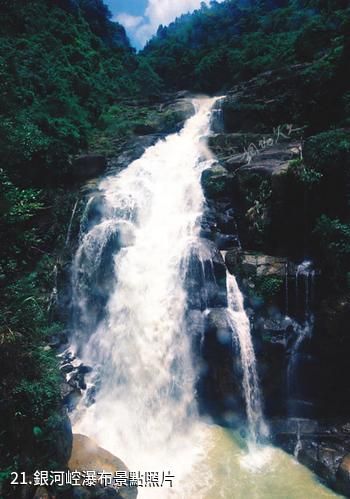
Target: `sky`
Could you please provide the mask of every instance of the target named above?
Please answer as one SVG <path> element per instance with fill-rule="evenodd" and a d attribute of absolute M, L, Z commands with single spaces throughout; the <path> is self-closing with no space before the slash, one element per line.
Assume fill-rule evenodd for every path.
<path fill-rule="evenodd" d="M 124 26 L 130 39 L 132 45 L 139 49 L 143 47 L 146 42 L 152 35 L 156 33 L 157 29 L 160 24 L 167 25 L 180 15 L 194 10 L 199 8 L 202 0 L 104 0 L 109 7 L 113 15 L 113 19 Z M 205 3 L 209 3 L 209 0 L 205 0 Z"/>

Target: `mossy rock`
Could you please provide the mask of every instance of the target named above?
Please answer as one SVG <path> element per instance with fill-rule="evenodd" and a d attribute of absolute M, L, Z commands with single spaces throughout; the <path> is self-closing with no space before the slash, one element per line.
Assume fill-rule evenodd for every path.
<path fill-rule="evenodd" d="M 217 164 L 211 168 L 203 171 L 201 179 L 202 186 L 204 193 L 207 198 L 214 199 L 222 197 L 227 197 L 230 193 L 232 189 L 233 182 L 232 175 L 229 174 L 226 169 L 221 166 L 222 165 Z"/>

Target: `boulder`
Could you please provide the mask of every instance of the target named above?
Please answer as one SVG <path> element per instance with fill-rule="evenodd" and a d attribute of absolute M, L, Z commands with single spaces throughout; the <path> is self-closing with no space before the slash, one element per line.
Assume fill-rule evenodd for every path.
<path fill-rule="evenodd" d="M 85 435 L 77 434 L 73 434 L 73 444 L 71 456 L 68 462 L 68 466 L 70 470 L 74 471 L 76 470 L 82 472 L 88 470 L 98 471 L 100 472 L 105 471 L 113 474 L 117 471 L 129 471 L 124 462 L 106 450 L 100 447 L 91 439 Z M 117 497 L 121 499 L 135 499 L 137 496 L 137 489 L 133 487 L 125 487 L 118 489 L 118 495 L 114 495 L 114 491 L 107 488 L 101 488 L 101 492 L 96 488 L 93 495 L 102 498 L 113 497 Z"/>
<path fill-rule="evenodd" d="M 83 180 L 98 176 L 102 174 L 106 170 L 107 166 L 107 161 L 105 156 L 94 154 L 87 154 L 77 157 L 74 161 L 72 167 L 72 171 L 74 176 L 79 180 Z"/>
<path fill-rule="evenodd" d="M 350 453 L 344 456 L 339 465 L 336 477 L 336 489 L 341 493 L 348 497 L 350 496 Z"/>
<path fill-rule="evenodd" d="M 184 122 L 192 116 L 195 112 L 194 107 L 190 99 L 185 98 L 181 98 L 173 102 L 162 107 L 161 122 L 163 132 L 169 132 L 174 131 L 183 125 Z"/>

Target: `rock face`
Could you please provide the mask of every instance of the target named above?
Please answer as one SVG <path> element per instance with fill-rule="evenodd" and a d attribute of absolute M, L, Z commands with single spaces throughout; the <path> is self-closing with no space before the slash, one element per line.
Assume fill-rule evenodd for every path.
<path fill-rule="evenodd" d="M 305 113 L 301 91 L 303 79 L 302 70 L 308 66 L 301 64 L 263 73 L 252 79 L 236 86 L 228 95 L 222 109 L 225 132 L 265 132 L 270 133 L 273 128 L 286 123 L 301 124 L 305 122 Z"/>
<path fill-rule="evenodd" d="M 265 403 L 265 414 L 271 421 L 273 440 L 289 452 L 298 454 L 298 459 L 309 467 L 338 492 L 349 496 L 349 433 L 336 421 L 338 417 L 349 418 L 350 397 L 347 385 L 347 368 L 350 345 L 347 325 L 350 319 L 350 298 L 347 293 L 330 299 L 327 284 L 317 267 L 322 264 L 311 232 L 323 204 L 331 213 L 344 202 L 345 180 L 340 181 L 348 163 L 343 150 L 339 151 L 342 160 L 335 160 L 338 143 L 347 143 L 344 130 L 335 130 L 330 133 L 319 134 L 304 141 L 305 122 L 309 124 L 301 93 L 304 64 L 272 72 L 264 73 L 233 88 L 226 97 L 217 102 L 212 125 L 213 134 L 209 139 L 209 146 L 218 161 L 211 169 L 204 171 L 201 179 L 208 206 L 202 220 L 202 237 L 211 240 L 222 253 L 227 269 L 234 274 L 245 297 L 245 308 L 250 320 L 252 336 Z M 240 415 L 240 370 L 238 353 L 228 348 L 224 306 L 208 307 L 204 319 L 194 321 L 196 334 L 201 341 L 201 354 L 210 375 L 201 379 L 205 401 L 204 408 L 219 407 L 223 421 L 230 410 Z M 302 264 L 306 254 L 310 260 L 314 256 L 315 270 L 304 272 Z M 230 354 L 235 360 L 229 369 Z M 335 185 L 340 193 L 338 203 Z M 325 200 L 329 191 L 331 202 Z M 320 173 L 323 179 L 319 185 Z"/>
<path fill-rule="evenodd" d="M 349 425 L 340 423 L 331 425 L 327 422 L 303 419 L 290 419 L 288 420 L 272 420 L 270 427 L 272 437 L 275 443 L 296 456 L 301 463 L 307 466 L 318 475 L 330 486 L 339 493 L 349 497 L 350 493 L 350 438 Z"/>
<path fill-rule="evenodd" d="M 232 177 L 224 167 L 218 164 L 209 169 L 203 171 L 201 179 L 203 190 L 207 198 L 211 199 L 224 198 L 228 196 L 230 192 Z"/>
<path fill-rule="evenodd" d="M 73 439 L 73 444 L 72 453 L 68 463 L 69 470 L 83 472 L 87 470 L 91 470 L 99 472 L 105 471 L 114 475 L 116 471 L 123 471 L 128 472 L 127 466 L 118 458 L 109 452 L 99 446 L 86 436 L 78 434 L 74 434 Z M 117 490 L 109 487 L 93 490 L 92 495 L 87 497 L 98 497 L 102 498 L 113 497 L 123 499 L 135 499 L 137 496 L 137 489 L 133 487 L 123 487 Z M 81 487 L 81 492 L 91 493 L 91 488 Z M 80 497 L 84 497 L 82 494 Z"/>
<path fill-rule="evenodd" d="M 286 273 L 287 258 L 283 257 L 276 257 L 268 255 L 261 254 L 253 252 L 242 252 L 241 264 L 243 272 L 249 274 L 253 273 L 257 276 L 274 276 L 284 278 Z"/>
<path fill-rule="evenodd" d="M 73 163 L 72 171 L 75 178 L 79 180 L 85 180 L 102 174 L 106 170 L 107 166 L 107 161 L 105 157 L 100 155 L 91 154 L 87 154 L 77 157 Z"/>
<path fill-rule="evenodd" d="M 182 128 L 184 122 L 188 119 L 194 114 L 195 110 L 193 105 L 189 97 L 183 97 L 179 96 L 175 101 L 165 105 L 161 106 L 162 118 L 160 124 L 161 131 L 169 133 L 176 131 Z"/>
<path fill-rule="evenodd" d="M 87 436 L 79 434 L 73 434 L 73 443 L 71 455 L 68 464 L 69 469 L 81 471 L 88 470 L 102 471 L 104 470 L 109 472 L 122 471 L 128 471 L 127 466 L 118 458 L 109 452 L 100 447 Z"/>

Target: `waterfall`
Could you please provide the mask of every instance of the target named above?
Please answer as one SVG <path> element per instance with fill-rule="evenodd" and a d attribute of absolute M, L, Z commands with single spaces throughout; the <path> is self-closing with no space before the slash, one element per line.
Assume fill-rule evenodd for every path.
<path fill-rule="evenodd" d="M 297 425 L 297 437 L 296 444 L 294 450 L 294 457 L 297 459 L 302 448 L 301 435 L 300 421 L 298 420 L 296 421 Z"/>
<path fill-rule="evenodd" d="M 235 433 L 200 418 L 197 410 L 196 387 L 202 365 L 193 356 L 189 314 L 192 304 L 195 312 L 206 316 L 214 306 L 230 318 L 233 341 L 239 342 L 251 443 L 255 443 L 265 432 L 255 359 L 248 319 L 243 306 L 243 299 L 234 276 L 228 275 L 225 282 L 225 268 L 212 241 L 201 239 L 200 223 L 205 206 L 200 180 L 202 171 L 212 165 L 214 160 L 207 149 L 205 138 L 210 132 L 210 116 L 215 99 L 194 99 L 195 115 L 187 121 L 182 131 L 158 142 L 120 173 L 106 176 L 88 201 L 82 216 L 79 243 L 72 269 L 74 332 L 72 343 L 76 363 L 94 368 L 85 378 L 87 389 L 72 417 L 74 432 L 88 435 L 101 446 L 122 459 L 134 474 L 170 474 L 174 476 L 173 487 L 138 487 L 138 498 L 161 499 L 198 499 L 244 497 L 270 498 L 272 490 L 276 497 L 300 497 L 300 482 L 306 497 L 320 497 L 319 487 L 309 473 L 276 448 L 250 446 L 248 454 L 236 440 Z M 196 288 L 195 273 L 188 276 L 192 264 L 201 266 L 198 272 L 202 277 Z M 191 303 L 190 281 L 198 295 L 199 305 Z"/>
<path fill-rule="evenodd" d="M 288 260 L 285 264 L 285 313 L 286 317 L 288 316 L 289 308 L 289 287 L 288 283 L 289 279 L 289 273 Z"/>
<path fill-rule="evenodd" d="M 253 447 L 257 444 L 259 437 L 267 437 L 267 428 L 263 418 L 262 401 L 256 365 L 256 360 L 250 330 L 250 324 L 249 319 L 244 309 L 243 296 L 239 288 L 235 277 L 227 272 L 227 286 L 228 314 L 233 334 L 233 340 L 238 339 L 243 375 L 243 386 L 250 439 L 249 442 Z"/>
<path fill-rule="evenodd" d="M 78 201 L 80 200 L 77 199 L 73 207 L 67 231 L 65 243 L 65 245 L 66 247 L 69 243 L 71 235 L 71 231 L 74 218 L 78 204 Z"/>
<path fill-rule="evenodd" d="M 300 289 L 299 291 L 300 279 L 304 284 L 304 300 L 302 313 L 303 313 L 305 319 L 308 320 L 310 313 L 310 306 L 312 305 L 312 301 L 314 297 L 314 289 L 315 271 L 313 268 L 313 263 L 309 260 L 305 260 L 297 266 L 295 278 L 296 300 L 296 309 L 298 312 Z"/>
<path fill-rule="evenodd" d="M 74 416 L 74 430 L 94 438 L 104 447 L 122 457 L 133 470 L 176 471 L 177 479 L 184 471 L 188 472 L 200 446 L 200 434 L 196 434 L 197 409 L 195 397 L 196 370 L 192 360 L 190 339 L 185 328 L 186 290 L 184 285 L 190 249 L 199 237 L 204 201 L 200 180 L 202 171 L 214 162 L 203 138 L 210 133 L 211 108 L 217 99 L 202 98 L 193 100 L 196 111 L 194 116 L 188 120 L 180 133 L 170 135 L 147 149 L 141 158 L 133 162 L 119 174 L 107 177 L 101 181 L 98 194 L 89 207 L 95 214 L 96 223 L 91 222 L 92 216 L 85 215 L 86 232 L 82 234 L 73 269 L 74 305 L 77 318 L 76 323 L 75 346 L 84 363 L 93 365 L 98 386 L 95 403 L 91 405 L 81 403 Z"/>
<path fill-rule="evenodd" d="M 312 310 L 312 305 L 314 297 L 314 293 L 315 277 L 316 273 L 313 267 L 313 263 L 309 260 L 305 260 L 298 265 L 296 270 L 295 279 L 296 311 L 297 320 L 291 319 L 294 333 L 290 350 L 287 371 L 287 388 L 289 400 L 297 398 L 300 386 L 299 383 L 299 360 L 304 342 L 312 337 L 315 319 Z M 303 285 L 301 290 L 301 282 Z"/>

